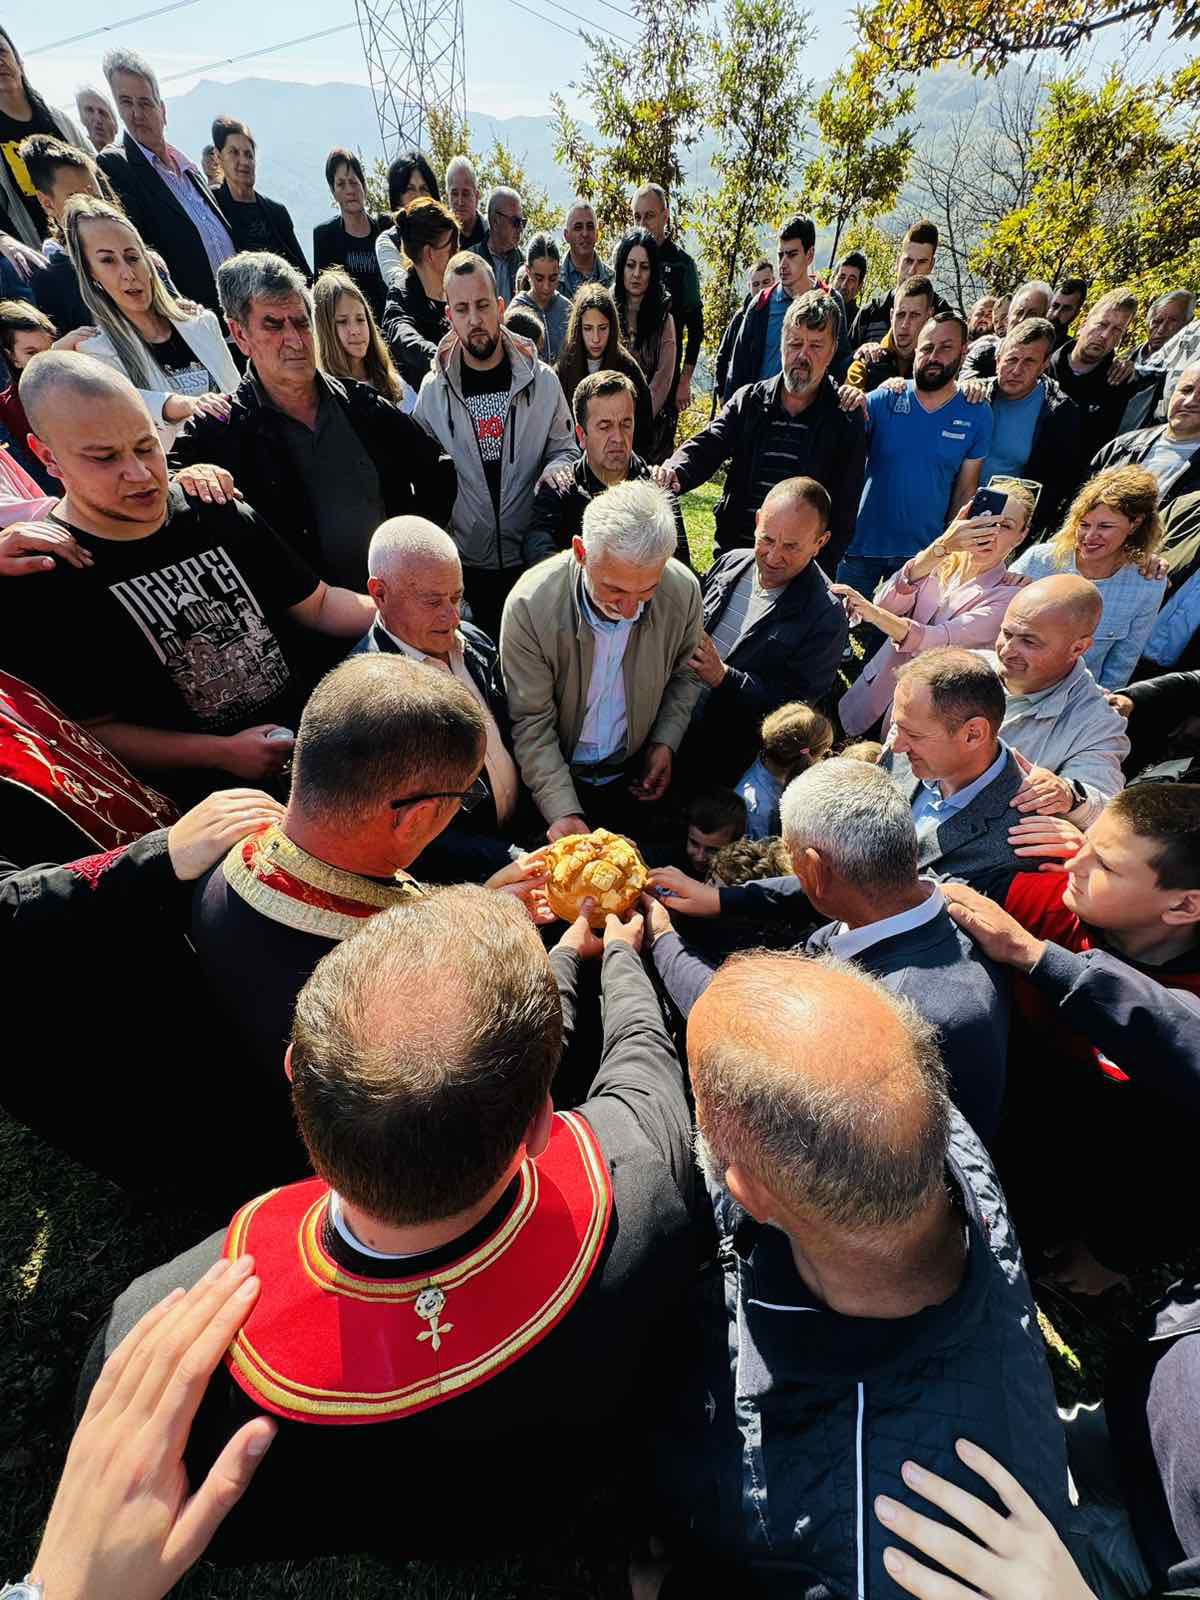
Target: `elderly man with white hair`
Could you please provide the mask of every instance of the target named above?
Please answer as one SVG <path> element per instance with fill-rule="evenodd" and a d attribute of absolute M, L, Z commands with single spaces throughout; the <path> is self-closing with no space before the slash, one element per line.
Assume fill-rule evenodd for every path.
<path fill-rule="evenodd" d="M 457 882 L 465 876 L 488 875 L 506 863 L 510 855 L 502 837 L 508 836 L 517 808 L 520 785 L 516 765 L 508 748 L 509 722 L 507 703 L 500 677 L 497 646 L 487 634 L 462 618 L 463 570 L 455 543 L 443 530 L 424 518 L 410 515 L 389 519 L 377 529 L 368 548 L 368 592 L 378 610 L 377 620 L 352 653 L 400 654 L 458 680 L 473 694 L 484 716 L 488 743 L 481 776 L 488 792 L 476 807 L 463 812 L 431 848 Z M 418 876 L 437 877 L 427 853 L 422 856 Z"/>
<path fill-rule="evenodd" d="M 782 835 L 793 865 L 794 879 L 761 880 L 733 891 L 695 884 L 670 867 L 651 875 L 661 898 L 647 914 L 655 964 L 675 1007 L 686 1017 L 713 977 L 713 967 L 687 948 L 672 924 L 668 908 L 677 902 L 700 914 L 750 909 L 760 918 L 806 902 L 827 921 L 806 939 L 806 953 L 853 961 L 907 1001 L 936 1029 L 954 1101 L 986 1144 L 998 1127 L 1006 1079 L 1009 986 L 1003 972 L 984 957 L 950 917 L 939 883 L 919 874 L 916 830 L 907 799 L 883 769 L 856 759 L 836 758 L 815 764 L 790 783 L 781 800 Z"/>
<path fill-rule="evenodd" d="M 493 269 L 499 298 L 507 305 L 517 291 L 517 277 L 526 259 L 519 243 L 526 223 L 522 198 L 514 188 L 499 185 L 490 191 L 487 203 L 487 236 L 472 249 Z"/>
<path fill-rule="evenodd" d="M 701 686 L 688 664 L 702 630 L 702 605 L 697 578 L 672 557 L 677 540 L 670 496 L 649 481 L 634 480 L 613 486 L 590 501 L 570 549 L 537 565 L 518 580 L 504 607 L 500 652 L 520 772 L 554 839 L 601 824 L 636 834 L 646 819 L 646 806 L 662 799 L 671 783 L 673 756 L 686 730 Z"/>
<path fill-rule="evenodd" d="M 459 154 L 450 159 L 445 172 L 445 190 L 446 202 L 457 220 L 462 248 L 473 249 L 485 243 L 488 237 L 488 226 L 479 210 L 480 192 L 475 168 L 469 157 Z"/>

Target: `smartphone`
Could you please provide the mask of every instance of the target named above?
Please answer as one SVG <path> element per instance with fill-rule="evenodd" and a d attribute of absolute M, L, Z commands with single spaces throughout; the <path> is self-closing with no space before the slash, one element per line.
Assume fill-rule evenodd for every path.
<path fill-rule="evenodd" d="M 982 488 L 977 490 L 972 500 L 969 510 L 969 517 L 988 516 L 1001 516 L 1006 508 L 1007 496 L 1003 491 L 990 488 Z"/>

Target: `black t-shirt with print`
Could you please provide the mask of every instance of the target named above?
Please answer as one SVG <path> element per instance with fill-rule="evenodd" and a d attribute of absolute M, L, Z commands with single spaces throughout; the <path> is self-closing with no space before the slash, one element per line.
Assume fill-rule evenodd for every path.
<path fill-rule="evenodd" d="M 474 421 L 476 438 L 495 512 L 499 518 L 504 431 L 511 398 L 512 374 L 511 362 L 506 351 L 497 366 L 486 370 L 473 369 L 464 361 L 460 367 L 463 397 Z"/>
<path fill-rule="evenodd" d="M 4 160 L 12 186 L 19 193 L 40 240 L 45 240 L 49 230 L 48 220 L 35 192 L 27 170 L 16 151 L 22 140 L 34 134 L 47 133 L 59 137 L 59 129 L 51 117 L 33 103 L 31 119 L 22 123 L 0 110 L 0 157 Z"/>
<path fill-rule="evenodd" d="M 188 501 L 178 488 L 170 489 L 167 520 L 157 532 L 139 541 L 101 539 L 62 522 L 95 560 L 88 570 L 57 563 L 54 572 L 4 583 L 0 607 L 4 662 L 78 721 L 105 716 L 163 730 L 226 735 L 272 721 L 294 728 L 303 695 L 283 646 L 289 608 L 306 599 L 318 586 L 317 576 L 256 514 L 240 504 L 217 506 Z"/>

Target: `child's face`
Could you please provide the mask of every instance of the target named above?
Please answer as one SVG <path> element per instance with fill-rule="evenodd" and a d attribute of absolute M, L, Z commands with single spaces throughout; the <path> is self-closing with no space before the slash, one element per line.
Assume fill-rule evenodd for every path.
<path fill-rule="evenodd" d="M 689 861 L 696 872 L 702 876 L 706 875 L 712 860 L 721 848 L 740 837 L 739 831 L 733 825 L 707 834 L 694 824 L 687 827 L 686 850 Z"/>
<path fill-rule="evenodd" d="M 34 355 L 49 350 L 53 342 L 52 336 L 40 330 L 19 330 L 14 334 L 12 353 L 9 364 L 14 372 L 22 370 Z"/>

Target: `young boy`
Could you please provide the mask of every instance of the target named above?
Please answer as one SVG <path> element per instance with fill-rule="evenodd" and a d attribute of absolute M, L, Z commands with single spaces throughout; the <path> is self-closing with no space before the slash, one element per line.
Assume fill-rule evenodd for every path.
<path fill-rule="evenodd" d="M 829 719 L 803 702 L 795 701 L 778 708 L 763 720 L 760 733 L 761 746 L 759 756 L 735 786 L 745 802 L 747 813 L 746 833 L 752 839 L 780 833 L 779 801 L 791 779 L 828 754 L 833 744 L 833 730 Z"/>
<path fill-rule="evenodd" d="M 747 835 L 747 806 L 742 796 L 729 789 L 715 788 L 696 795 L 688 805 L 685 813 L 687 825 L 685 850 L 690 869 L 702 878 L 706 878 L 713 859 L 723 847 Z"/>
<path fill-rule="evenodd" d="M 1053 1254 L 1055 1274 L 1070 1286 L 1098 1293 L 1133 1265 L 1174 1259 L 1173 1250 L 1194 1245 L 1194 1153 L 1200 1126 L 1200 1077 L 1160 1051 L 1141 1052 L 1122 1034 L 1101 1047 L 1072 1024 L 1072 991 L 1085 972 L 1062 954 L 1104 951 L 1164 986 L 1200 995 L 1200 784 L 1148 783 L 1130 787 L 1112 799 L 1086 833 L 1062 845 L 1073 852 L 1059 870 L 1020 873 L 1006 890 L 1005 910 L 1034 937 L 1014 994 L 1016 1009 L 1010 1053 L 1010 1100 L 998 1163 L 1005 1186 L 1015 1198 L 1029 1240 Z"/>

